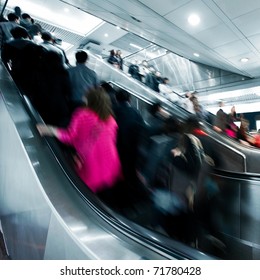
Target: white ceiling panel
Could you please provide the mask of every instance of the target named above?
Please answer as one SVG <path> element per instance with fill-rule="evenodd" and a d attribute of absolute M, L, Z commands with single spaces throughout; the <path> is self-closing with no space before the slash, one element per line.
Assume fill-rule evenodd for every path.
<path fill-rule="evenodd" d="M 128 14 L 136 17 L 140 20 L 142 20 L 142 17 L 145 17 L 153 14 L 154 12 L 150 9 L 141 4 L 137 1 L 131 1 L 113 0 L 107 0 L 105 6 L 102 3 L 102 7 L 106 7 L 106 5 L 111 5 L 118 10 L 124 11 L 124 12 Z M 116 10 L 115 13 L 117 12 Z"/>
<path fill-rule="evenodd" d="M 167 19 L 189 34 L 196 34 L 204 30 L 220 24 L 223 21 L 211 10 L 210 10 L 206 4 L 200 0 L 193 0 L 185 5 L 170 13 L 165 16 Z M 188 17 L 192 14 L 196 14 L 201 18 L 201 22 L 196 26 L 191 26 L 188 22 Z"/>
<path fill-rule="evenodd" d="M 235 41 L 239 39 L 236 34 L 225 25 L 221 24 L 202 31 L 196 34 L 196 38 L 206 45 L 211 48 L 215 48 L 229 43 Z"/>
<path fill-rule="evenodd" d="M 260 73 L 259 62 L 254 62 L 256 63 L 251 63 L 243 66 L 244 71 L 249 72 L 250 72 L 251 75 L 253 75 L 253 74 L 259 77 L 260 75 Z"/>
<path fill-rule="evenodd" d="M 94 32 L 91 34 L 89 34 L 88 38 L 90 38 L 96 41 L 101 42 L 104 44 L 109 44 L 112 42 L 125 35 L 127 32 L 121 29 L 117 29 L 116 26 L 112 25 L 108 23 L 104 23 L 103 25 Z"/>
<path fill-rule="evenodd" d="M 260 27 L 260 9 L 251 12 L 237 18 L 233 21 L 234 23 L 241 32 L 247 37 L 257 34 L 259 34 L 260 32 L 259 25 Z"/>
<path fill-rule="evenodd" d="M 253 44 L 256 49 L 260 52 L 260 32 L 259 34 L 252 36 L 251 36 L 247 38 L 251 44 Z"/>
<path fill-rule="evenodd" d="M 142 0 L 138 0 L 141 2 L 152 9 L 157 13 L 164 16 L 165 15 L 186 4 L 189 2 L 193 1 L 191 0 L 166 0 L 160 1 Z"/>
<path fill-rule="evenodd" d="M 243 41 L 239 40 L 240 41 L 235 41 L 225 45 L 215 48 L 214 51 L 218 53 L 225 58 L 230 58 L 235 56 L 242 55 L 251 51 L 249 49 Z"/>
<path fill-rule="evenodd" d="M 103 22 L 99 19 L 78 9 L 74 7 L 69 5 L 65 5 L 61 2 L 57 0 L 52 0 L 51 4 L 47 5 L 44 0 L 34 0 L 33 2 L 30 0 L 8 0 L 8 7 L 11 8 L 18 6 L 20 7 L 22 11 L 27 13 L 34 17 L 47 23 L 54 24 L 57 26 L 75 33 L 82 36 L 87 34 L 91 30 Z M 59 13 L 56 12 L 59 11 Z"/>
<path fill-rule="evenodd" d="M 257 9 L 260 9 L 260 1 L 258 0 L 213 0 L 219 7 L 230 19 L 234 19 L 240 16 L 248 13 Z M 210 1 L 212 0 L 205 0 L 205 2 Z"/>
<path fill-rule="evenodd" d="M 244 53 L 237 56 L 231 57 L 230 56 L 229 61 L 238 67 L 242 69 L 247 69 L 253 66 L 253 64 L 258 63 L 260 63 L 260 58 L 258 56 L 251 52 L 246 52 L 248 53 Z M 248 58 L 249 60 L 249 61 L 244 63 L 239 60 L 243 57 L 244 58 Z"/>

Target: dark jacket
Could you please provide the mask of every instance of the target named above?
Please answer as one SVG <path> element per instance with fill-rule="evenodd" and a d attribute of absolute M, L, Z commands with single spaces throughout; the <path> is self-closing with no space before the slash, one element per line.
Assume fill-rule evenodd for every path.
<path fill-rule="evenodd" d="M 130 106 L 129 102 L 119 102 L 119 104 L 115 110 L 115 114 L 118 127 L 118 135 L 117 142 L 118 150 L 122 165 L 124 174 L 127 179 L 131 180 L 135 178 L 136 174 L 136 167 L 138 155 L 138 149 L 142 138 L 142 134 L 145 128 L 145 124 L 141 115 L 137 110 Z"/>

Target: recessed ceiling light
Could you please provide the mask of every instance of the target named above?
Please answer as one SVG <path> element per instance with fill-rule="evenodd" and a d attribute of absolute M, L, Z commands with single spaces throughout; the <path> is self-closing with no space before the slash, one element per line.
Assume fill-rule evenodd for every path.
<path fill-rule="evenodd" d="M 201 56 L 197 53 L 194 53 L 192 54 L 196 57 L 197 57 Z"/>
<path fill-rule="evenodd" d="M 115 28 L 119 30 L 121 28 L 119 26 L 115 26 L 117 27 Z"/>
<path fill-rule="evenodd" d="M 69 9 L 68 8 L 64 8 L 64 10 L 67 14 L 69 11 Z"/>
<path fill-rule="evenodd" d="M 196 14 L 192 14 L 188 17 L 188 21 L 190 25 L 195 26 L 199 24 L 200 22 L 200 17 Z"/>
<path fill-rule="evenodd" d="M 106 37 L 108 37 L 108 34 L 106 33 L 103 35 Z"/>
<path fill-rule="evenodd" d="M 249 60 L 249 58 L 241 58 L 240 61 L 244 63 L 248 62 Z"/>

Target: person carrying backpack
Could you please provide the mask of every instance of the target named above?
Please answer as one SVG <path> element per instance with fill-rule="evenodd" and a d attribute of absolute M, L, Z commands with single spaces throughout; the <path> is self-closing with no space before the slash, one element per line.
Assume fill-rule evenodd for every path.
<path fill-rule="evenodd" d="M 154 181 L 154 187 L 152 197 L 155 206 L 158 210 L 157 222 L 161 225 L 168 234 L 187 243 L 193 243 L 196 237 L 196 223 L 193 211 L 194 194 L 195 194 L 198 178 L 204 162 L 205 155 L 203 147 L 199 139 L 194 134 L 195 131 L 200 128 L 200 124 L 195 116 L 191 116 L 183 123 L 178 144 L 173 148 L 168 156 L 163 159 L 156 173 L 156 177 Z"/>

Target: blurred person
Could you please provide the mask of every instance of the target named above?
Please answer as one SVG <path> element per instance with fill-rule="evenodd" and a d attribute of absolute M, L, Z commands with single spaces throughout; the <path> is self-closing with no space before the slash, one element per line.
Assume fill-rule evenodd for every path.
<path fill-rule="evenodd" d="M 166 98 L 173 102 L 179 102 L 179 97 L 172 89 L 169 85 L 169 79 L 166 77 L 165 77 L 161 79 L 161 83 L 159 85 L 159 92 Z"/>
<path fill-rule="evenodd" d="M 216 118 L 214 124 L 213 129 L 218 132 L 225 132 L 225 131 L 227 124 L 227 115 L 222 108 L 224 107 L 224 103 L 225 102 L 221 101 L 219 103 L 219 109 L 216 114 Z"/>
<path fill-rule="evenodd" d="M 123 70 L 123 61 L 122 54 L 121 50 L 117 50 L 115 54 L 116 59 L 118 60 L 119 68 L 121 70 Z"/>
<path fill-rule="evenodd" d="M 238 120 L 236 112 L 235 106 L 233 106 L 231 107 L 231 111 L 227 116 L 227 120 L 225 132 L 229 137 L 237 139 L 237 136 L 238 128 L 236 124 L 234 122 Z"/>
<path fill-rule="evenodd" d="M 8 42 L 4 43 L 3 48 L 1 55 L 2 59 L 8 70 L 12 70 L 11 71 L 12 76 L 16 75 L 16 71 L 21 71 L 19 68 L 22 57 L 21 50 L 27 45 L 32 43 L 29 39 L 29 35 L 26 29 L 22 27 L 17 25 L 16 27 L 12 29 L 10 33 L 13 39 L 14 40 L 9 40 Z"/>
<path fill-rule="evenodd" d="M 29 31 L 29 29 L 34 22 L 34 21 L 29 14 L 25 13 L 23 13 L 21 14 L 20 25 Z"/>
<path fill-rule="evenodd" d="M 194 199 L 194 195 L 196 191 L 197 182 L 203 165 L 204 155 L 204 150 L 200 141 L 195 135 L 196 131 L 201 128 L 196 116 L 190 116 L 179 129 L 177 139 L 178 139 L 173 148 L 165 159 L 163 159 L 156 172 L 156 177 L 154 181 L 154 188 L 153 199 L 157 208 L 161 214 L 159 215 L 158 222 L 169 235 L 177 238 L 182 241 L 189 243 L 194 242 L 196 235 L 196 224 L 193 213 Z"/>
<path fill-rule="evenodd" d="M 0 23 L 3 22 L 8 22 L 8 18 L 7 20 L 6 18 L 2 13 L 0 16 Z M 1 36 L 0 38 L 1 40 Z M 1 35 L 1 34 L 0 33 L 0 35 Z"/>
<path fill-rule="evenodd" d="M 130 101 L 130 93 L 124 90 L 120 90 L 116 92 L 116 97 L 118 105 L 115 111 L 116 120 L 118 125 L 118 132 L 117 145 L 125 179 L 128 184 L 134 187 L 138 184 L 139 180 L 137 176 L 137 166 L 139 155 L 139 149 L 143 134 L 146 126 L 142 117 L 139 111 L 132 107 Z"/>
<path fill-rule="evenodd" d="M 166 119 L 170 116 L 168 112 L 163 109 L 162 106 L 161 101 L 160 103 L 159 101 L 154 103 L 149 107 L 148 112 L 148 119 L 147 117 L 148 128 L 150 132 L 149 135 L 161 134 L 164 128 L 165 122 Z"/>
<path fill-rule="evenodd" d="M 207 121 L 205 122 L 210 122 L 209 114 L 208 113 L 203 107 L 203 106 L 197 103 L 198 104 L 194 104 L 194 109 L 195 113 L 199 120 L 203 121 L 201 122 Z"/>
<path fill-rule="evenodd" d="M 205 109 L 200 103 L 198 99 L 196 93 L 197 93 L 196 91 L 192 93 L 192 97 L 189 99 L 192 101 L 193 105 L 194 111 L 199 120 L 203 122 L 205 121 L 210 123 L 211 121 L 209 114 Z"/>
<path fill-rule="evenodd" d="M 51 33 L 47 31 L 44 31 L 40 34 L 42 35 L 41 37 L 43 41 L 43 42 L 39 44 L 44 47 L 46 50 L 56 52 L 61 58 L 64 65 L 64 67 L 68 68 L 69 66 L 69 62 L 64 51 L 59 47 L 54 44 L 55 38 Z"/>
<path fill-rule="evenodd" d="M 249 121 L 244 118 L 245 117 L 240 117 L 240 122 L 241 120 L 240 126 L 237 132 L 237 137 L 240 143 L 244 144 L 245 145 L 250 145 L 248 146 L 254 145 L 254 137 L 252 137 L 249 133 Z"/>
<path fill-rule="evenodd" d="M 133 60 L 130 65 L 128 70 L 128 74 L 132 75 L 130 76 L 137 80 L 142 81 L 142 77 L 140 73 L 138 64 L 137 65 L 137 60 Z"/>
<path fill-rule="evenodd" d="M 237 136 L 240 143 L 249 146 L 260 147 L 260 135 L 258 130 L 257 134 L 253 135 L 250 134 L 249 131 L 250 122 L 246 119 L 244 118 L 243 114 L 240 114 L 240 119 L 241 123 L 237 133 Z"/>
<path fill-rule="evenodd" d="M 7 43 L 8 41 L 13 39 L 13 37 L 11 33 L 11 30 L 16 27 L 18 27 L 20 22 L 20 18 L 14 13 L 9 13 L 7 17 L 8 19 L 8 21 L 4 22 L 0 22 L 0 25 L 1 49 L 6 41 Z"/>
<path fill-rule="evenodd" d="M 38 68 L 37 75 L 37 90 L 34 95 L 35 105 L 36 108 L 45 122 L 53 125 L 58 126 L 66 127 L 70 121 L 71 115 L 71 109 L 70 104 L 72 87 L 71 86 L 68 70 L 65 66 L 63 60 L 61 56 L 58 52 L 50 50 L 43 48 L 44 50 L 41 63 Z"/>
<path fill-rule="evenodd" d="M 157 72 L 153 66 L 150 66 L 149 69 L 150 72 L 147 75 L 146 73 L 145 82 L 146 86 L 147 86 L 153 90 L 157 92 L 159 92 L 159 84 L 161 80 L 160 73 L 158 70 Z"/>
<path fill-rule="evenodd" d="M 193 99 L 193 94 L 190 92 L 186 92 L 185 97 L 184 103 L 183 105 L 185 109 L 189 112 L 193 114 L 195 114 Z"/>
<path fill-rule="evenodd" d="M 149 72 L 150 74 L 149 65 L 147 61 L 148 60 L 143 60 L 141 64 L 139 66 L 139 72 L 141 76 L 143 84 L 144 82 L 145 84 L 146 76 Z"/>
<path fill-rule="evenodd" d="M 100 84 L 100 85 L 105 91 L 109 96 L 111 101 L 112 107 L 113 112 L 115 112 L 116 109 L 118 105 L 118 103 L 116 99 L 116 91 L 110 83 L 105 81 L 102 81 Z"/>
<path fill-rule="evenodd" d="M 114 66 L 114 67 L 119 69 L 120 67 L 119 62 L 116 56 L 116 52 L 113 50 L 112 51 L 111 49 L 110 54 L 107 60 L 108 63 Z"/>
<path fill-rule="evenodd" d="M 172 90 L 169 85 L 169 80 L 166 76 L 165 78 L 162 78 L 162 83 L 159 84 L 159 90 L 161 94 L 167 98 L 170 94 L 172 94 L 173 91 Z"/>
<path fill-rule="evenodd" d="M 29 39 L 29 35 L 27 30 L 21 26 L 17 26 L 11 30 L 12 35 L 14 39 L 4 44 L 3 49 L 1 55 L 3 61 L 21 92 L 31 98 L 35 91 L 36 78 L 37 68 L 40 62 L 42 53 L 42 48 Z"/>
<path fill-rule="evenodd" d="M 87 52 L 80 50 L 75 53 L 76 65 L 75 67 L 72 67 L 68 69 L 68 71 L 72 88 L 71 103 L 72 101 L 72 108 L 76 108 L 79 106 L 84 105 L 83 99 L 82 99 L 85 94 L 87 94 L 87 92 L 93 88 L 97 88 L 100 84 L 100 82 L 95 71 L 94 71 L 87 66 L 88 56 Z"/>
<path fill-rule="evenodd" d="M 66 53 L 63 47 L 62 46 L 62 39 L 61 39 L 54 37 L 53 44 L 62 51 L 63 55 L 65 58 L 65 62 L 67 67 L 70 68 L 71 66 L 69 61 L 66 55 Z"/>
<path fill-rule="evenodd" d="M 176 146 L 179 140 L 180 136 L 180 123 L 175 117 L 171 116 L 162 119 L 159 112 L 159 118 L 153 127 L 153 133 L 151 133 L 149 140 L 147 144 L 147 151 L 146 160 L 141 169 L 142 174 L 144 177 L 145 183 L 148 188 L 152 188 L 156 185 L 155 181 L 154 181 L 157 175 L 158 168 L 165 158 L 169 155 L 172 148 Z M 151 124 L 148 119 L 149 126 Z"/>
<path fill-rule="evenodd" d="M 20 18 L 21 18 L 22 12 L 21 8 L 18 6 L 17 5 L 14 9 L 14 13 Z"/>
<path fill-rule="evenodd" d="M 116 146 L 117 129 L 117 125 L 112 112 L 110 100 L 108 96 L 101 88 L 97 89 L 93 88 L 84 97 L 85 107 L 80 108 L 74 112 L 69 125 L 64 129 L 47 125 L 38 124 L 37 127 L 41 135 L 57 137 L 56 138 L 60 141 L 65 144 L 73 146 L 77 153 L 79 161 L 76 170 L 79 176 L 87 186 L 95 193 L 99 193 L 114 186 L 118 181 L 122 179 L 122 174 L 120 161 Z"/>
<path fill-rule="evenodd" d="M 43 42 L 42 38 L 41 37 L 42 28 L 40 24 L 34 23 L 36 24 L 32 24 L 28 29 L 28 32 L 30 36 L 32 41 L 33 41 L 37 44 L 39 44 Z"/>

